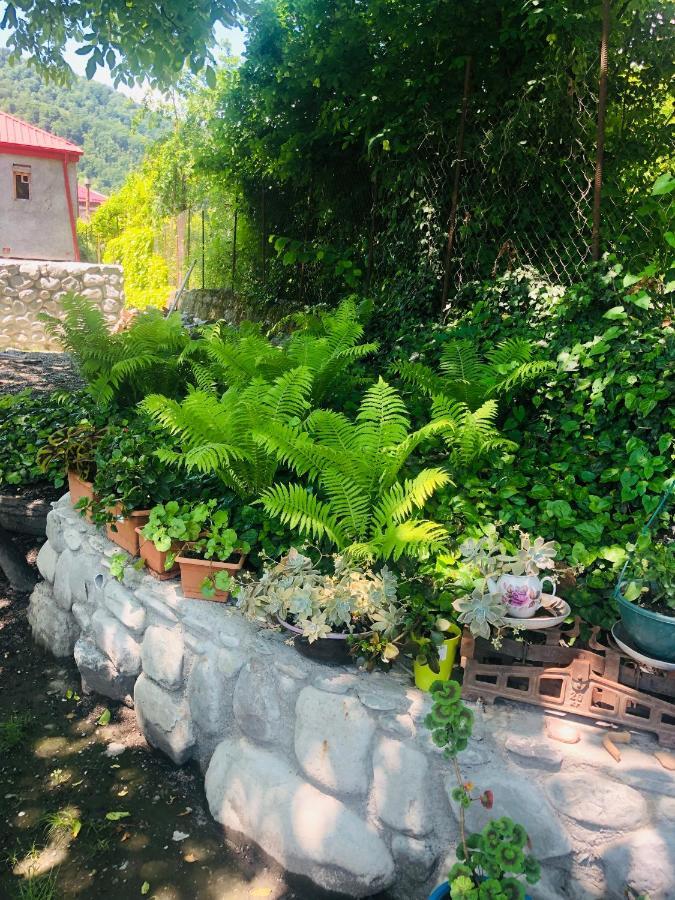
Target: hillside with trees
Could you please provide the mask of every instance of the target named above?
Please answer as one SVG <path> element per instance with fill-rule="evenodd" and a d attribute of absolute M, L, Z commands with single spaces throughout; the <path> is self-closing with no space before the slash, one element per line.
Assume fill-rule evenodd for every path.
<path fill-rule="evenodd" d="M 108 193 L 120 187 L 127 175 L 137 167 L 149 145 L 162 134 L 163 128 L 157 114 L 148 112 L 128 98 L 104 85 L 75 76 L 66 85 L 47 81 L 34 69 L 23 63 L 9 65 L 9 51 L 0 48 L 0 109 L 42 128 L 73 141 L 85 150 L 78 170 L 82 177 L 89 177 L 97 190 Z"/>

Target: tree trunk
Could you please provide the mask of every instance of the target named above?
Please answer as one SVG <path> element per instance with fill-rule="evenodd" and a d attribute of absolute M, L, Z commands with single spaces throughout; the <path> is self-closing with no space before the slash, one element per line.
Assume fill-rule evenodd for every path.
<path fill-rule="evenodd" d="M 13 543 L 10 533 L 0 526 L 0 567 L 13 588 L 20 591 L 29 592 L 33 589 L 38 579 L 34 571 L 28 564 L 23 555 Z"/>

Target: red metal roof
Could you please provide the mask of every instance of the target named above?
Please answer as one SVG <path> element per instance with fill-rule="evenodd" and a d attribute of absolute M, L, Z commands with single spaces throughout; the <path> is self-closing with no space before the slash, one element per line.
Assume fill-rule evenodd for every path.
<path fill-rule="evenodd" d="M 107 200 L 108 197 L 90 188 L 89 195 L 90 204 L 95 205 L 93 204 L 99 205 Z M 78 184 L 78 199 L 79 203 L 84 204 L 86 203 L 87 195 L 87 188 L 82 184 Z"/>
<path fill-rule="evenodd" d="M 68 153 L 79 156 L 83 153 L 82 149 L 75 144 L 63 138 L 53 135 L 46 131 L 21 120 L 10 114 L 0 111 L 0 152 L 3 152 L 3 145 L 10 145 L 14 148 L 21 147 L 28 149 L 33 149 L 37 154 L 41 151 Z"/>

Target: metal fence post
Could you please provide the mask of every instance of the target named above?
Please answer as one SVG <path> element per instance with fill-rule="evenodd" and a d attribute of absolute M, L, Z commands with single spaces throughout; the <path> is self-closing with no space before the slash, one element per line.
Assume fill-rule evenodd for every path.
<path fill-rule="evenodd" d="M 592 259 L 597 262 L 600 258 L 600 239 L 601 197 L 603 173 L 605 137 L 605 122 L 607 99 L 608 46 L 610 26 L 610 0 L 603 0 L 602 11 L 602 23 L 600 53 L 599 89 L 598 98 L 597 127 L 593 209 L 592 236 Z"/>
<path fill-rule="evenodd" d="M 233 232 L 232 261 L 231 287 L 233 294 L 235 290 L 236 267 L 237 259 L 237 238 L 238 216 L 238 198 L 236 198 L 234 212 Z"/>

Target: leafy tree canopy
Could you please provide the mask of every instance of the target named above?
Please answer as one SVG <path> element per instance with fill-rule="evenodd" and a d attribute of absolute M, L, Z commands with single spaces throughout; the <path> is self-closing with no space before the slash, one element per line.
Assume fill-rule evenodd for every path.
<path fill-rule="evenodd" d="M 164 86 L 176 81 L 186 63 L 195 72 L 214 62 L 209 48 L 214 44 L 214 28 L 218 22 L 230 27 L 245 10 L 245 0 L 193 0 L 189 3 L 179 0 L 15 0 L 0 4 L 0 29 L 9 32 L 7 43 L 16 57 L 23 56 L 57 78 L 63 78 L 69 69 L 64 57 L 67 43 L 73 41 L 79 45 L 77 53 L 87 58 L 86 75 L 91 79 L 99 68 L 108 67 L 115 83 L 131 85 L 147 78 L 153 86 Z"/>

